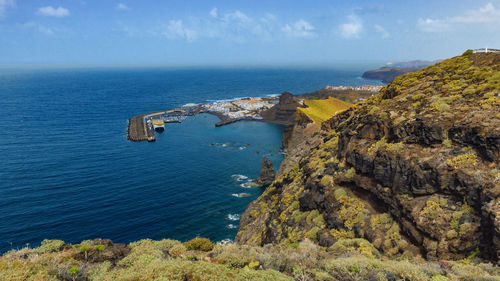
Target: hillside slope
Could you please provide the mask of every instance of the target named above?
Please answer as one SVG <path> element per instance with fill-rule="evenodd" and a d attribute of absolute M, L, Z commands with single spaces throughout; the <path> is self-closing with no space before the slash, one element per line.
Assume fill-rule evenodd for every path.
<path fill-rule="evenodd" d="M 264 245 L 270 243 L 291 243 L 309 239 L 329 248 L 341 239 L 367 238 L 384 255 L 392 257 L 424 257 L 428 259 L 460 259 L 477 254 L 485 259 L 497 261 L 500 254 L 500 173 L 499 167 L 500 143 L 500 54 L 474 54 L 467 52 L 460 56 L 449 59 L 418 72 L 406 74 L 397 78 L 377 95 L 323 122 L 320 134 L 321 138 L 306 156 L 298 157 L 293 167 L 283 172 L 243 214 L 236 242 L 242 244 Z"/>
<path fill-rule="evenodd" d="M 308 107 L 297 108 L 298 111 L 308 116 L 314 123 L 319 124 L 328 119 L 329 119 L 339 112 L 348 109 L 351 105 L 351 104 L 341 100 L 331 97 L 326 98 L 328 99 L 312 100 L 304 100 L 304 104 Z"/>

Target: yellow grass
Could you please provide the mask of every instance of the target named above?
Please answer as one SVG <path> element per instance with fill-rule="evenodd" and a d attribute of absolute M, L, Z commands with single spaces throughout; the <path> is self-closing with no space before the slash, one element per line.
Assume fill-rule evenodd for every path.
<path fill-rule="evenodd" d="M 351 107 L 353 105 L 344 101 L 331 97 L 327 99 L 315 100 L 305 100 L 304 103 L 309 107 L 303 108 L 298 108 L 301 112 L 307 115 L 315 124 L 320 124 L 324 121 L 329 119 L 334 116 L 334 115 Z"/>

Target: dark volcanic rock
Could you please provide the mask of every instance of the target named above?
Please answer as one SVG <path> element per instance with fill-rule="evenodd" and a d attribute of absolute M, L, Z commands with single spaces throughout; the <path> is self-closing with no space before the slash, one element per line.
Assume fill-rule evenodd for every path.
<path fill-rule="evenodd" d="M 300 105 L 296 100 L 292 94 L 288 92 L 285 92 L 280 95 L 279 103 L 272 107 L 266 111 L 262 112 L 261 115 L 265 121 L 285 125 L 293 125 L 295 118 L 296 108 L 300 106 Z"/>
<path fill-rule="evenodd" d="M 263 186 L 267 186 L 271 184 L 273 182 L 275 175 L 274 167 L 271 161 L 269 160 L 265 157 L 263 157 L 262 162 L 262 166 L 260 174 L 257 180 L 256 181 L 257 183 Z"/>
<path fill-rule="evenodd" d="M 367 79 L 382 80 L 382 82 L 387 83 L 391 82 L 395 78 L 400 75 L 411 72 L 415 72 L 420 70 L 423 68 L 410 68 L 390 67 L 383 67 L 376 70 L 372 70 L 364 72 L 362 76 L 363 78 Z"/>
<path fill-rule="evenodd" d="M 377 95 L 323 122 L 321 130 L 308 132 L 310 126 L 298 117 L 293 128 L 286 136 L 287 154 L 276 180 L 256 201 L 252 202 L 241 217 L 240 230 L 235 238 L 236 243 L 255 244 L 294 242 L 309 239 L 321 245 L 329 246 L 337 240 L 359 238 L 369 240 L 377 250 L 390 257 L 405 257 L 419 255 L 431 260 L 442 259 L 464 259 L 479 250 L 481 258 L 497 262 L 500 255 L 500 108 L 500 54 L 473 54 L 469 52 L 413 73 L 409 73 L 395 79 Z"/>

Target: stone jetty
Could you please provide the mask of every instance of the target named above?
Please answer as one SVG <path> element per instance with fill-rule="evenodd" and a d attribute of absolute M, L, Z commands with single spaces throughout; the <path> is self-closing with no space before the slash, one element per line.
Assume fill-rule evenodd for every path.
<path fill-rule="evenodd" d="M 132 141 L 155 141 L 156 139 L 151 129 L 147 128 L 146 124 L 144 120 L 145 115 L 139 115 L 133 117 L 129 119 L 128 134 L 128 139 Z"/>

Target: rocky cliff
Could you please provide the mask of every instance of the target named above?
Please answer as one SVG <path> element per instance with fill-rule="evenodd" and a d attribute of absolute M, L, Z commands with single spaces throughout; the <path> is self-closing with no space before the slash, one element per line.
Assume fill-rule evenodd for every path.
<path fill-rule="evenodd" d="M 257 183 L 258 184 L 262 186 L 266 186 L 270 185 L 273 181 L 275 176 L 275 172 L 274 167 L 271 161 L 267 159 L 268 158 L 264 156 L 262 160 L 262 166 L 260 174 L 256 181 Z"/>
<path fill-rule="evenodd" d="M 278 124 L 285 125 L 289 126 L 294 124 L 296 108 L 300 106 L 299 102 L 294 98 L 293 94 L 287 92 L 280 94 L 279 103 L 272 107 L 266 111 L 262 112 L 261 115 L 265 121 Z"/>
<path fill-rule="evenodd" d="M 362 77 L 366 79 L 382 80 L 382 82 L 387 83 L 393 81 L 396 77 L 406 73 L 415 72 L 420 70 L 423 68 L 412 68 L 390 67 L 381 67 L 381 68 L 374 70 L 370 70 L 363 73 Z"/>
<path fill-rule="evenodd" d="M 252 202 L 242 216 L 236 242 L 242 244 L 291 243 L 309 239 L 322 246 L 333 247 L 338 241 L 363 238 L 371 242 L 376 249 L 389 257 L 424 257 L 428 259 L 459 259 L 477 255 L 488 260 L 497 261 L 500 254 L 500 173 L 499 167 L 500 141 L 500 54 L 474 54 L 467 52 L 462 55 L 444 61 L 419 71 L 398 77 L 377 95 L 326 121 L 312 133 L 294 137 L 294 131 L 288 138 L 288 154 L 277 178 L 256 201 Z M 294 128 L 304 131 L 311 124 L 301 124 L 300 117 Z M 309 144 L 309 149 L 301 149 L 305 142 Z"/>

